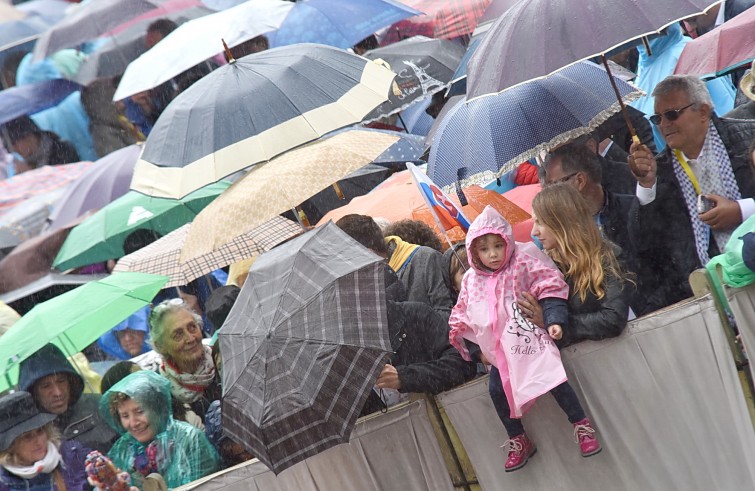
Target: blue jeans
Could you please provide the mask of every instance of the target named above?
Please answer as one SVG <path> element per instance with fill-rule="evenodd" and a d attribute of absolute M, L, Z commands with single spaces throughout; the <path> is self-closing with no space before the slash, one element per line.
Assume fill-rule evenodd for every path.
<path fill-rule="evenodd" d="M 500 375 L 498 370 L 495 366 L 491 366 L 489 382 L 489 393 L 497 413 L 507 431 L 508 436 L 512 438 L 522 434 L 525 430 L 520 419 L 510 418 L 510 410 L 506 396 L 504 392 Z M 575 392 L 566 381 L 550 391 L 561 408 L 566 414 L 570 423 L 575 423 L 580 421 L 586 417 Z"/>

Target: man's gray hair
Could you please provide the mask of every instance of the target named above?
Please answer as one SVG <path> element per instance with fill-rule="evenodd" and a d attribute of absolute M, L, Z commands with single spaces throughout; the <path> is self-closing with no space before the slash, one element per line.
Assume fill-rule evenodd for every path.
<path fill-rule="evenodd" d="M 180 311 L 185 311 L 192 315 L 194 320 L 201 330 L 203 326 L 203 322 L 202 317 L 195 312 L 184 302 L 179 298 L 174 298 L 163 301 L 153 308 L 150 314 L 149 319 L 150 338 L 149 342 L 154 350 L 164 357 L 172 357 L 169 353 L 163 352 L 162 348 L 164 345 L 163 341 L 165 336 L 165 319 L 169 313 L 171 314 Z"/>
<path fill-rule="evenodd" d="M 689 103 L 695 105 L 694 109 L 698 110 L 701 104 L 707 104 L 711 109 L 714 107 L 710 94 L 704 81 L 697 77 L 692 75 L 671 75 L 666 78 L 657 84 L 652 93 L 653 97 L 663 96 L 675 91 L 683 91 L 688 97 Z"/>

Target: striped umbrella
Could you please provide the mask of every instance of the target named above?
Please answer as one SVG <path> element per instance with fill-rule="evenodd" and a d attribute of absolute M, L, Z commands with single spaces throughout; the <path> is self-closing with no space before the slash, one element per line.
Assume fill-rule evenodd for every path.
<path fill-rule="evenodd" d="M 390 350 L 385 299 L 384 266 L 382 259 L 353 240 L 333 223 L 328 223 L 259 257 L 250 270 L 248 278 L 218 336 L 223 363 L 222 423 L 224 431 L 277 474 L 291 466 L 332 446 L 347 442 L 357 418 L 381 370 L 388 360 Z"/>

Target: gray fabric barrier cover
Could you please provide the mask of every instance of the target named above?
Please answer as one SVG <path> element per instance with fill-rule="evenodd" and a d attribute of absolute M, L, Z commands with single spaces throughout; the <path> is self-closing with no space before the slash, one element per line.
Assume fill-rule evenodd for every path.
<path fill-rule="evenodd" d="M 755 284 L 743 288 L 735 289 L 724 287 L 731 308 L 736 320 L 738 329 L 742 340 L 742 344 L 746 353 L 755 354 Z M 755 378 L 755 360 L 751 360 L 748 367 Z"/>
<path fill-rule="evenodd" d="M 562 354 L 569 379 L 597 429 L 604 449 L 602 453 L 587 459 L 582 458 L 573 439 L 571 426 L 551 395 L 543 396 L 524 418 L 525 427 L 539 451 L 522 470 L 504 473 L 504 452 L 499 448 L 507 438 L 503 427 L 496 415 L 487 391 L 487 377 L 438 396 L 470 457 L 483 490 L 680 490 L 730 490 L 753 489 L 755 481 L 755 433 L 747 411 L 734 364 L 712 300 L 707 296 L 632 322 L 620 337 L 600 342 L 587 342 L 565 349 Z"/>
<path fill-rule="evenodd" d="M 364 418 L 357 423 L 349 444 L 339 445 L 299 463 L 284 471 L 277 477 L 256 459 L 180 488 L 206 491 L 219 489 L 253 491 L 376 491 L 405 489 L 415 491 L 454 491 L 452 484 L 427 414 L 425 401 L 420 400 L 393 408 L 385 414 Z"/>

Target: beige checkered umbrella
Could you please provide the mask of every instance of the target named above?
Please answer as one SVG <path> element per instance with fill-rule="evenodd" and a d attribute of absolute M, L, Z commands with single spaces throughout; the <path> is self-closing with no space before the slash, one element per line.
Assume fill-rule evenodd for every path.
<path fill-rule="evenodd" d="M 193 224 L 187 224 L 145 247 L 120 259 L 116 265 L 114 271 L 131 271 L 165 275 L 171 277 L 165 287 L 184 285 L 197 278 L 214 270 L 244 259 L 258 255 L 269 250 L 280 243 L 301 232 L 301 228 L 298 224 L 280 216 L 275 217 L 234 237 L 231 241 L 214 251 L 194 258 L 184 263 L 178 263 L 181 250 Z"/>
<path fill-rule="evenodd" d="M 194 220 L 181 253 L 181 262 L 187 262 L 216 250 L 234 239 L 241 231 L 250 229 L 296 206 L 361 167 L 371 162 L 398 140 L 398 136 L 365 130 L 350 130 L 288 152 L 262 165 L 255 167 L 242 179 L 236 182 L 200 213 Z"/>

